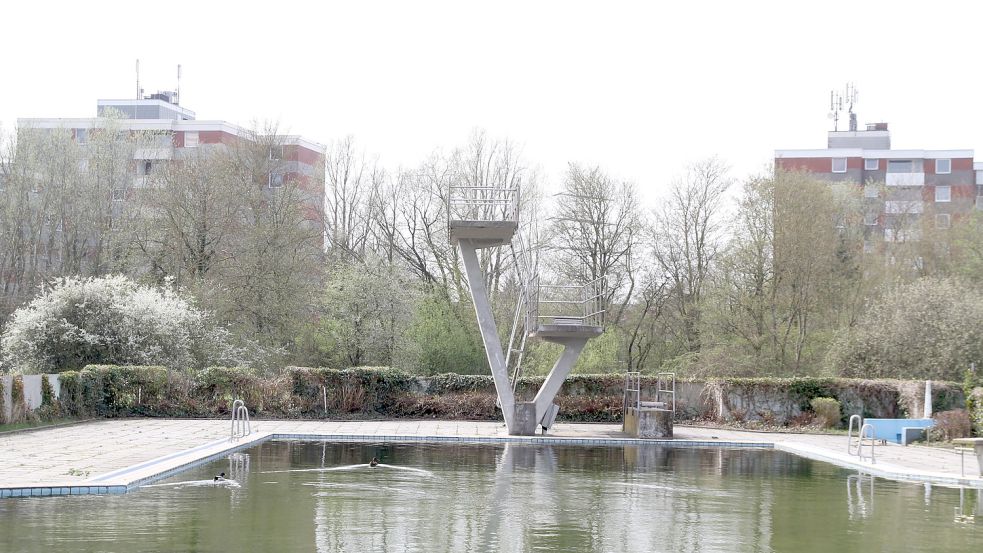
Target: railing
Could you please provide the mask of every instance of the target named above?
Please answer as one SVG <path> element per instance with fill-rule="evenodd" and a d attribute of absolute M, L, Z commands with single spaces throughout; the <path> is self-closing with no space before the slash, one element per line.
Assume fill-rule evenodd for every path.
<path fill-rule="evenodd" d="M 848 455 L 856 455 L 861 461 L 864 459 L 863 452 L 864 441 L 869 439 L 870 459 L 872 464 L 876 462 L 875 459 L 874 450 L 876 439 L 873 425 L 863 422 L 863 418 L 859 415 L 855 414 L 850 417 L 848 424 L 847 447 Z M 853 437 L 854 423 L 856 420 L 856 427 L 859 429 L 857 438 L 856 448 L 854 448 Z"/>
<path fill-rule="evenodd" d="M 671 372 L 660 372 L 657 376 L 656 402 L 661 402 L 665 404 L 667 409 L 670 409 L 675 415 L 676 405 L 675 378 L 675 373 Z"/>
<path fill-rule="evenodd" d="M 625 380 L 623 399 L 623 410 L 622 414 L 623 426 L 623 430 L 625 430 L 624 426 L 629 408 L 635 408 L 637 413 L 640 408 L 640 404 L 641 376 L 640 372 L 627 372 Z"/>
<path fill-rule="evenodd" d="M 543 324 L 561 325 L 602 326 L 605 310 L 603 306 L 605 280 L 602 276 L 584 285 L 551 285 L 541 284 L 537 276 L 530 281 L 528 320 L 527 326 L 534 329 Z"/>
<path fill-rule="evenodd" d="M 870 423 L 866 423 L 860 428 L 859 441 L 857 449 L 857 455 L 861 462 L 864 458 L 863 451 L 864 440 L 869 438 L 870 460 L 872 464 L 876 463 L 874 455 L 875 439 L 874 427 Z"/>
<path fill-rule="evenodd" d="M 248 409 L 246 408 L 243 400 L 235 400 L 232 405 L 231 432 L 230 440 L 234 441 L 250 434 L 251 430 Z"/>
<path fill-rule="evenodd" d="M 447 211 L 448 221 L 508 221 L 517 222 L 519 213 L 519 189 L 490 186 L 449 186 Z"/>
<path fill-rule="evenodd" d="M 528 332 L 527 322 L 530 303 L 529 294 L 530 288 L 529 283 L 533 270 L 533 262 L 531 256 L 525 248 L 521 235 L 510 244 L 517 279 L 519 287 L 518 296 L 506 353 L 506 367 L 510 369 L 512 390 L 515 392 L 518 380 L 521 375 L 521 369 Z"/>
<path fill-rule="evenodd" d="M 855 414 L 850 417 L 848 425 L 847 448 L 848 455 L 859 455 L 858 452 L 854 452 L 852 439 L 854 426 L 854 421 L 856 421 L 858 433 L 863 424 L 863 418 L 859 415 Z M 859 452 L 859 443 L 858 445 L 858 450 Z"/>

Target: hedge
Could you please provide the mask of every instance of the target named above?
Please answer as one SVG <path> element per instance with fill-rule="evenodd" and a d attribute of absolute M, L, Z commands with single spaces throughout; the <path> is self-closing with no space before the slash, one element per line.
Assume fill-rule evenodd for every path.
<path fill-rule="evenodd" d="M 261 375 L 247 368 L 211 367 L 197 371 L 180 372 L 161 367 L 90 365 L 81 370 L 61 373 L 61 396 L 55 406 L 61 415 L 80 418 L 142 416 L 167 417 L 227 417 L 233 400 L 243 398 L 253 417 L 282 418 L 431 418 L 500 420 L 501 414 L 496 411 L 494 381 L 490 375 L 443 374 L 423 377 L 388 367 L 364 367 L 344 369 L 289 367 L 273 375 Z M 723 378 L 704 381 L 680 379 L 677 383 L 677 419 L 717 418 L 723 409 L 725 418 L 785 425 L 811 419 L 811 401 L 820 397 L 834 398 L 842 404 L 844 418 L 857 411 L 867 416 L 897 416 L 918 406 L 917 391 L 922 382 L 828 378 Z M 621 418 L 624 375 L 573 375 L 565 382 L 557 399 L 560 406 L 559 421 L 618 422 Z M 937 412 L 966 406 L 958 384 L 935 382 Z M 530 401 L 544 379 L 532 377 L 519 380 L 516 393 L 519 400 Z M 656 376 L 642 377 L 642 385 L 648 395 L 654 392 Z M 21 378 L 14 377 L 15 390 Z"/>

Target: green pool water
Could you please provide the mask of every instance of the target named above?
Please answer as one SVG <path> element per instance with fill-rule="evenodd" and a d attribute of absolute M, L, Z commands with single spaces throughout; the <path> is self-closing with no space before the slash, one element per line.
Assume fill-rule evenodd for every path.
<path fill-rule="evenodd" d="M 595 551 L 676 552 L 697 551 L 864 552 L 901 551 L 964 552 L 983 551 L 983 499 L 980 492 L 887 481 L 771 450 L 670 448 L 654 446 L 596 447 L 527 445 L 366 444 L 271 441 L 124 495 L 28 498 L 0 500 L 0 552 L 261 551 Z M 231 481 L 214 484 L 210 480 L 223 471 Z M 382 461 L 378 468 L 365 465 L 375 455 Z M 977 521 L 956 517 L 981 513 Z"/>

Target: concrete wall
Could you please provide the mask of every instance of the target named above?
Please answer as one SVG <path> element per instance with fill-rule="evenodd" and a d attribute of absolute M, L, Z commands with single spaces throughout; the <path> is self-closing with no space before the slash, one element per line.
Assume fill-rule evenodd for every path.
<path fill-rule="evenodd" d="M 33 410 L 39 408 L 42 403 L 42 379 L 45 375 L 23 375 L 24 402 L 28 410 Z"/>
<path fill-rule="evenodd" d="M 45 374 L 43 375 L 24 375 L 20 376 L 23 386 L 24 396 L 22 409 L 16 410 L 18 419 L 20 419 L 25 411 L 29 412 L 41 408 L 43 400 L 43 387 L 42 380 L 46 379 L 51 386 L 55 400 L 60 397 L 61 387 L 59 374 Z M 19 422 L 13 420 L 15 411 L 12 396 L 14 375 L 0 376 L 0 382 L 3 386 L 2 396 L 3 402 L 3 408 L 0 414 L 0 424 Z"/>

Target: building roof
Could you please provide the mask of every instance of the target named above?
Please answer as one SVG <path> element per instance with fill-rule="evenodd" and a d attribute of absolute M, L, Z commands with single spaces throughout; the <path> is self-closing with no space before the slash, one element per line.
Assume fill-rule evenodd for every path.
<path fill-rule="evenodd" d="M 120 119 L 115 122 L 127 130 L 183 132 L 190 131 L 221 131 L 235 136 L 248 138 L 253 133 L 247 129 L 228 122 L 217 120 L 208 121 L 204 120 L 151 119 Z M 19 127 L 46 129 L 90 129 L 104 127 L 106 122 L 106 118 L 21 118 L 17 120 Z M 285 145 L 295 145 L 324 154 L 327 149 L 325 145 L 306 139 L 298 135 L 281 135 Z"/>

